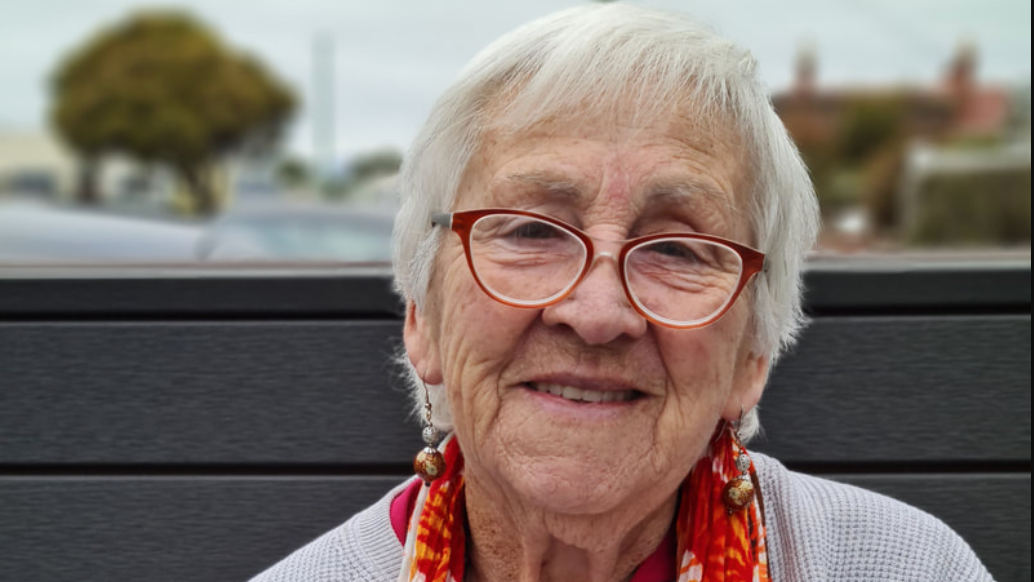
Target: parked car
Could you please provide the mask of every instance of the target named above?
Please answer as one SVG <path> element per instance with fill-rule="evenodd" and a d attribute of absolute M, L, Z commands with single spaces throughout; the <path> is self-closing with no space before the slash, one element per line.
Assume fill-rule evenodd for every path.
<path fill-rule="evenodd" d="M 203 232 L 201 226 L 165 221 L 108 215 L 83 209 L 61 208 L 37 201 L 27 200 L 0 200 L 0 264 L 116 263 L 192 262 L 196 260 L 196 249 Z"/>
<path fill-rule="evenodd" d="M 344 206 L 285 204 L 280 203 L 249 207 L 224 214 L 207 228 L 197 246 L 197 255 L 201 260 L 216 261 L 254 260 L 319 261 L 378 263 L 391 261 L 390 244 L 394 218 L 390 213 Z"/>

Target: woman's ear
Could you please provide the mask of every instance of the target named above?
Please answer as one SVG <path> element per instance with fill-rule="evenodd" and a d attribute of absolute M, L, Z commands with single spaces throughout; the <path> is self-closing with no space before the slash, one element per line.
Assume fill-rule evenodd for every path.
<path fill-rule="evenodd" d="M 732 421 L 738 420 L 743 412 L 752 410 L 759 402 L 767 382 L 770 365 L 770 358 L 766 355 L 759 355 L 753 351 L 749 351 L 741 360 L 735 373 L 733 388 L 725 405 L 722 416 L 727 420 Z"/>
<path fill-rule="evenodd" d="M 430 323 L 412 300 L 407 300 L 406 316 L 403 336 L 406 351 L 411 363 L 424 382 L 428 384 L 441 384 L 443 381 L 436 340 L 430 329 Z"/>

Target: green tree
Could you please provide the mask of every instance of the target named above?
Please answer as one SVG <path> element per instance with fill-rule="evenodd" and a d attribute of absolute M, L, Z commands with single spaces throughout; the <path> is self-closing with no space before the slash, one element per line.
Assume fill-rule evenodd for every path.
<path fill-rule="evenodd" d="M 402 161 L 402 155 L 395 149 L 387 148 L 364 153 L 356 156 L 350 167 L 350 174 L 353 181 L 357 183 L 361 183 L 380 177 L 394 174 L 399 171 Z"/>
<path fill-rule="evenodd" d="M 895 97 L 881 97 L 859 98 L 849 104 L 839 137 L 838 152 L 847 163 L 855 165 L 862 164 L 869 158 L 883 149 L 891 146 L 903 137 L 904 105 L 901 100 Z"/>
<path fill-rule="evenodd" d="M 277 177 L 280 183 L 292 188 L 298 188 L 308 186 L 311 181 L 311 173 L 307 165 L 301 160 L 297 158 L 291 157 L 280 161 L 276 169 Z"/>
<path fill-rule="evenodd" d="M 173 170 L 193 197 L 196 211 L 210 214 L 218 206 L 213 181 L 214 164 L 227 153 L 261 149 L 273 145 L 296 103 L 292 93 L 271 76 L 257 60 L 225 47 L 216 35 L 190 16 L 176 13 L 144 13 L 104 30 L 71 55 L 58 68 L 52 82 L 53 104 L 50 118 L 57 131 L 80 156 L 83 169 L 78 197 L 87 203 L 97 199 L 94 181 L 98 160 L 108 153 L 124 152 L 145 163 L 164 164 Z"/>
<path fill-rule="evenodd" d="M 348 198 L 360 193 L 374 181 L 380 178 L 390 176 L 398 173 L 402 162 L 402 154 L 393 148 L 384 148 L 361 153 L 355 156 L 347 166 L 345 175 L 340 178 L 331 180 L 323 185 L 323 194 L 329 198 Z"/>

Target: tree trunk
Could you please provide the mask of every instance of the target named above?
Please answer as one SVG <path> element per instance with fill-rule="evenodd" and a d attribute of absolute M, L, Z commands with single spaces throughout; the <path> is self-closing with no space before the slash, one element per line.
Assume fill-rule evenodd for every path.
<path fill-rule="evenodd" d="M 200 163 L 195 165 L 185 166 L 179 166 L 178 171 L 194 201 L 194 209 L 197 215 L 210 216 L 216 213 L 218 209 L 213 186 L 207 164 Z"/>
<path fill-rule="evenodd" d="M 97 181 L 99 166 L 99 162 L 96 156 L 85 156 L 80 159 L 78 178 L 75 196 L 76 201 L 84 205 L 97 205 L 100 201 L 100 196 L 97 187 Z"/>

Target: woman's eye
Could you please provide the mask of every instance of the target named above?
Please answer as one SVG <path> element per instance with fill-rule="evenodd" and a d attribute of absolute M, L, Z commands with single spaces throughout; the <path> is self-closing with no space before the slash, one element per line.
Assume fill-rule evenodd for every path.
<path fill-rule="evenodd" d="M 650 246 L 650 251 L 669 257 L 690 260 L 699 260 L 698 256 L 689 246 L 677 242 L 669 241 L 654 244 Z"/>
<path fill-rule="evenodd" d="M 508 236 L 519 239 L 544 239 L 557 237 L 561 234 L 555 226 L 541 222 L 527 222 L 512 229 Z"/>

